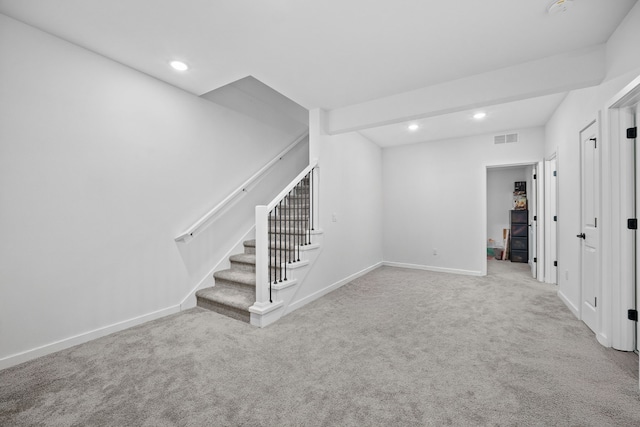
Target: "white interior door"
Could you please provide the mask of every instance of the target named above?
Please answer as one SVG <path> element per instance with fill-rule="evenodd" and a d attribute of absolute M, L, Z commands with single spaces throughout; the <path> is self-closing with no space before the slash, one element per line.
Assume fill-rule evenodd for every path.
<path fill-rule="evenodd" d="M 640 146 L 639 148 L 637 135 L 634 141 L 635 155 L 635 201 L 636 205 L 635 212 L 635 217 L 637 218 L 640 211 L 640 196 L 638 193 L 640 190 L 640 174 L 638 170 L 640 166 Z M 635 248 L 635 277 L 633 289 L 635 296 L 635 308 L 637 311 L 640 307 L 640 295 L 638 291 L 638 280 L 640 264 L 640 240 L 636 231 Z M 640 102 L 631 108 L 635 110 L 634 119 L 634 127 L 636 127 L 636 134 L 640 120 Z M 636 352 L 638 352 L 640 340 L 640 328 L 638 328 L 638 322 L 635 322 L 635 343 L 634 347 Z M 640 384 L 640 377 L 639 379 L 639 386 Z"/>
<path fill-rule="evenodd" d="M 538 216 L 537 205 L 537 173 L 538 175 L 537 166 L 533 166 L 532 171 L 531 188 L 528 190 L 529 194 L 529 238 L 531 242 L 531 252 L 529 256 L 530 260 L 531 273 L 533 278 L 537 278 L 537 262 L 538 258 L 537 251 L 537 220 Z"/>
<path fill-rule="evenodd" d="M 638 173 L 638 168 L 640 165 L 640 150 L 638 146 L 638 139 L 637 135 L 634 142 L 635 148 L 635 177 L 636 181 L 635 186 L 636 216 L 640 210 L 640 199 L 638 192 L 640 189 L 640 173 Z M 636 257 L 635 264 L 635 284 L 634 288 L 635 296 L 635 308 L 636 310 L 640 309 L 640 295 L 638 291 L 638 272 L 640 265 L 640 239 L 636 234 L 636 247 L 635 253 Z M 635 117 L 634 124 L 636 128 L 636 134 L 639 124 L 640 126 L 640 103 L 635 105 Z M 638 326 L 638 322 L 635 322 L 636 333 L 635 334 L 636 339 L 634 347 L 636 352 L 638 352 L 640 343 L 640 329 Z M 639 389 L 640 387 L 640 375 L 639 377 Z M 640 359 L 639 361 L 639 371 L 640 369 Z"/>
<path fill-rule="evenodd" d="M 545 227 L 545 199 L 544 195 L 545 183 L 545 177 L 544 162 L 539 162 L 536 168 L 537 170 L 537 179 L 535 184 L 537 196 L 537 219 L 536 223 L 537 227 L 536 241 L 537 263 L 537 277 L 539 281 L 544 281 L 545 275 L 545 235 L 544 231 Z"/>
<path fill-rule="evenodd" d="M 544 195 L 545 203 L 545 264 L 545 282 L 550 283 L 557 284 L 557 213 L 557 186 L 558 182 L 557 171 L 557 160 L 555 157 L 546 161 L 545 166 L 545 191 Z"/>
<path fill-rule="evenodd" d="M 582 294 L 581 317 L 585 324 L 595 332 L 597 331 L 598 317 L 598 301 L 600 286 L 599 279 L 599 254 L 598 212 L 599 198 L 599 162 L 597 132 L 597 123 L 594 122 L 580 133 L 582 170 L 581 183 L 581 218 L 582 228 L 578 236 L 581 240 L 581 288 Z"/>

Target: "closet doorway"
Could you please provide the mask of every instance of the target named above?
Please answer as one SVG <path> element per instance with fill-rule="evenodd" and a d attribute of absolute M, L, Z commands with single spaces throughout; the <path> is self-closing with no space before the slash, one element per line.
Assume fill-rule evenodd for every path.
<path fill-rule="evenodd" d="M 543 178 L 541 171 L 543 164 L 542 162 L 532 164 L 506 165 L 487 167 L 487 222 L 486 226 L 487 246 L 487 260 L 495 261 L 527 263 L 530 267 L 532 277 L 542 281 L 544 277 L 544 263 L 541 254 L 543 228 L 541 210 L 543 206 L 542 194 L 543 188 L 542 184 Z"/>

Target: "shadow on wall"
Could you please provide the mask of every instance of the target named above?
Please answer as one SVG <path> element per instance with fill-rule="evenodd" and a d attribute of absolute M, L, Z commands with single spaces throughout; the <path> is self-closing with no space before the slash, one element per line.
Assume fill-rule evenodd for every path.
<path fill-rule="evenodd" d="M 308 165 L 308 137 L 285 155 L 281 160 L 274 164 L 255 186 L 247 191 L 240 194 L 195 233 L 192 238 L 185 242 L 176 240 L 176 246 L 180 254 L 189 278 L 189 289 L 205 284 L 213 285 L 212 273 L 216 270 L 228 268 L 228 256 L 230 251 L 237 250 L 243 240 L 254 237 L 255 217 L 255 206 L 267 204 L 302 170 Z M 211 207 L 217 206 L 218 200 Z"/>

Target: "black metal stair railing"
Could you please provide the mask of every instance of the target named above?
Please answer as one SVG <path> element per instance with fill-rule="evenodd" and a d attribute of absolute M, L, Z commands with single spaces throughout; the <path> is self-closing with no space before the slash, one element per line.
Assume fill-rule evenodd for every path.
<path fill-rule="evenodd" d="M 288 280 L 288 266 L 300 261 L 300 248 L 311 244 L 311 238 L 314 227 L 313 208 L 313 177 L 314 169 L 311 169 L 275 206 L 268 214 L 268 253 L 269 301 L 272 302 L 272 290 L 271 286 Z"/>

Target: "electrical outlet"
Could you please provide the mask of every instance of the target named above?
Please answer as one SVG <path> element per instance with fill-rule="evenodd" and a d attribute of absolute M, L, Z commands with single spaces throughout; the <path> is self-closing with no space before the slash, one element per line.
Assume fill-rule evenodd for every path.
<path fill-rule="evenodd" d="M 433 255 L 436 256 L 438 255 L 438 251 L 435 247 L 433 250 Z"/>
<path fill-rule="evenodd" d="M 332 215 L 332 222 L 336 222 L 338 221 L 337 216 L 336 212 L 335 214 L 334 212 Z"/>
<path fill-rule="evenodd" d="M 568 282 L 569 278 L 569 271 L 567 270 L 565 270 L 565 280 L 567 280 Z"/>

